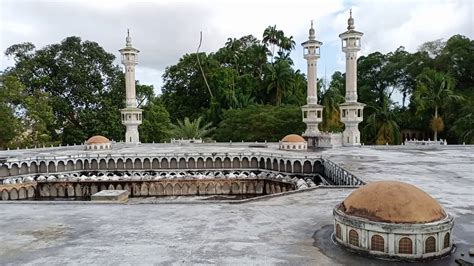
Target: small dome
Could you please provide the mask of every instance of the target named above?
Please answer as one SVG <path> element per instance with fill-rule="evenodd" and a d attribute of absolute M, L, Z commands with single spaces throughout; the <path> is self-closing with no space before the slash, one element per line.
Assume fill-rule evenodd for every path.
<path fill-rule="evenodd" d="M 393 223 L 426 223 L 441 220 L 446 217 L 446 213 L 437 201 L 424 191 L 412 185 L 406 183 L 395 181 L 376 181 L 368 184 L 359 188 L 351 193 L 343 202 L 340 207 L 343 212 L 350 215 L 368 219 L 374 221 Z"/>
<path fill-rule="evenodd" d="M 110 142 L 110 140 L 103 136 L 97 135 L 90 138 L 86 141 L 86 144 L 90 145 L 91 144 L 105 144 Z"/>
<path fill-rule="evenodd" d="M 285 142 L 305 142 L 304 138 L 303 138 L 300 136 L 296 134 L 291 134 L 286 136 L 280 141 Z"/>

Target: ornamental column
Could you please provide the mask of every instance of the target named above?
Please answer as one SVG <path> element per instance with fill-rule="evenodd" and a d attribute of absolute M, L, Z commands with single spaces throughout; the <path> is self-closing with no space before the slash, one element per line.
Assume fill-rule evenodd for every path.
<path fill-rule="evenodd" d="M 361 38 L 364 34 L 355 30 L 354 21 L 352 17 L 352 11 L 350 11 L 350 17 L 348 20 L 348 24 L 347 31 L 339 35 L 342 42 L 342 50 L 346 55 L 346 88 L 345 103 L 339 105 L 340 109 L 340 116 L 341 120 L 345 125 L 342 142 L 343 146 L 360 146 L 360 133 L 358 129 L 358 124 L 363 121 L 363 109 L 365 104 L 357 102 L 357 54 L 361 49 Z"/>
<path fill-rule="evenodd" d="M 315 31 L 313 27 L 313 22 L 311 22 L 311 27 L 309 31 L 309 39 L 301 44 L 303 47 L 304 57 L 307 61 L 307 104 L 302 107 L 303 122 L 306 124 L 307 128 L 303 135 L 308 142 L 308 146 L 313 147 L 316 145 L 315 138 L 319 133 L 318 124 L 322 122 L 322 115 L 323 107 L 317 103 L 317 60 L 320 56 L 320 47 L 322 42 L 315 40 Z"/>
<path fill-rule="evenodd" d="M 122 124 L 126 126 L 125 142 L 128 143 L 138 144 L 140 142 L 139 139 L 138 127 L 142 122 L 142 109 L 137 108 L 136 94 L 135 85 L 135 65 L 137 65 L 137 56 L 140 51 L 132 47 L 132 40 L 129 34 L 129 31 L 127 31 L 126 43 L 126 47 L 119 50 L 121 54 L 122 58 L 122 63 L 125 67 L 125 77 L 126 99 L 126 107 L 123 109 L 121 109 L 122 120 Z"/>

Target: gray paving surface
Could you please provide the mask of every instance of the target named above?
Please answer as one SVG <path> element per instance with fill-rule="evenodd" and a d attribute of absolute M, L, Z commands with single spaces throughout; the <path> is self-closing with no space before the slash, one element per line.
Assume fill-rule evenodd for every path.
<path fill-rule="evenodd" d="M 332 208 L 353 190 L 350 189 L 319 189 L 311 191 L 240 204 L 211 203 L 195 204 L 130 204 L 126 205 L 62 204 L 0 204 L 0 264 L 91 264 L 95 265 L 110 264 L 233 264 L 246 265 L 250 264 L 269 265 L 279 264 L 296 265 L 375 265 L 396 263 L 365 258 L 342 250 L 330 241 Z M 454 265 L 454 259 L 459 258 L 474 262 L 467 252 L 474 244 L 474 149 L 467 148 L 432 150 L 402 150 L 363 148 L 325 150 L 323 154 L 367 181 L 386 179 L 400 180 L 417 185 L 432 195 L 456 218 L 454 237 L 457 250 L 451 257 L 428 263 L 432 265 Z"/>

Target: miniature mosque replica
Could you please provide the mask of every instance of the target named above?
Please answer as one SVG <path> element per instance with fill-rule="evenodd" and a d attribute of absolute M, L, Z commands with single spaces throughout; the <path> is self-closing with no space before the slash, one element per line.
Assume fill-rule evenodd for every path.
<path fill-rule="evenodd" d="M 104 190 L 127 190 L 130 197 L 189 196 L 250 196 L 255 197 L 327 186 L 342 186 L 358 188 L 333 209 L 334 227 L 333 241 L 345 248 L 362 254 L 401 259 L 423 259 L 442 256 L 450 253 L 453 247 L 452 232 L 454 220 L 433 198 L 421 190 L 409 184 L 391 181 L 373 182 L 369 184 L 317 152 L 314 148 L 323 148 L 360 145 L 360 133 L 357 125 L 362 121 L 364 104 L 357 102 L 357 53 L 361 48 L 361 38 L 363 33 L 356 31 L 351 13 L 346 31 L 338 36 L 342 39 L 342 50 L 346 55 L 346 88 L 345 103 L 340 104 L 341 120 L 345 125 L 344 133 L 321 133 L 317 125 L 322 122 L 323 107 L 317 103 L 317 60 L 322 42 L 315 40 L 315 31 L 311 22 L 308 40 L 302 43 L 308 71 L 307 104 L 302 107 L 302 118 L 307 127 L 302 136 L 292 134 L 285 137 L 278 143 L 270 143 L 266 146 L 256 146 L 252 143 L 162 143 L 158 144 L 140 143 L 138 127 L 142 122 L 142 110 L 137 107 L 135 88 L 135 68 L 139 51 L 132 46 L 132 39 L 127 32 L 126 47 L 120 50 L 125 71 L 126 89 L 126 107 L 121 110 L 122 123 L 126 128 L 125 143 L 113 143 L 104 136 L 93 136 L 80 146 L 73 146 L 9 151 L 8 157 L 0 158 L 0 200 L 71 199 L 88 200 L 97 193 Z"/>

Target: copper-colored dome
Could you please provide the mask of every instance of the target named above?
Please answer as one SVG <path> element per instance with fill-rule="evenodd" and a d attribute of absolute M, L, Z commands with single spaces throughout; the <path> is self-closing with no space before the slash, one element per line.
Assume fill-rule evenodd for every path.
<path fill-rule="evenodd" d="M 424 191 L 412 185 L 406 183 L 395 181 L 380 181 L 370 183 L 352 192 L 343 202 L 340 207 L 343 212 L 349 215 L 365 218 L 375 221 L 394 223 L 426 223 L 441 220 L 446 217 L 446 213 L 437 201 Z"/>
<path fill-rule="evenodd" d="M 107 138 L 103 136 L 97 135 L 90 138 L 86 141 L 86 144 L 105 144 L 110 142 L 108 138 Z"/>
<path fill-rule="evenodd" d="M 300 136 L 296 134 L 291 134 L 286 136 L 280 141 L 285 142 L 305 142 L 304 138 L 303 138 Z"/>

